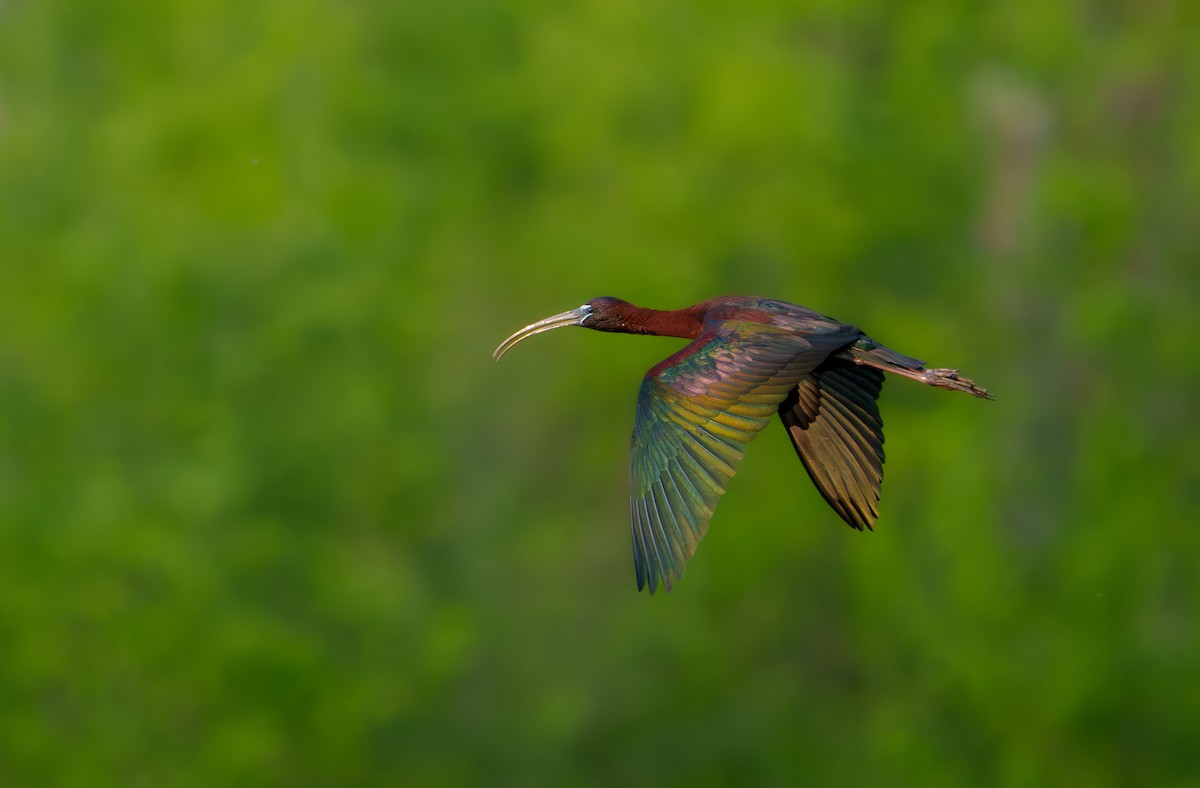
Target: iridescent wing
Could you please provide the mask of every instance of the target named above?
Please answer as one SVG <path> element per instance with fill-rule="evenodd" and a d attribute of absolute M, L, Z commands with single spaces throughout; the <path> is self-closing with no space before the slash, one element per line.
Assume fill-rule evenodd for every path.
<path fill-rule="evenodd" d="M 801 381 L 779 408 L 780 416 L 807 471 L 825 500 L 849 525 L 860 530 L 871 529 L 877 516 L 884 458 L 882 423 L 876 401 L 883 385 L 883 372 L 845 360 L 830 358 Z"/>
<path fill-rule="evenodd" d="M 652 594 L 660 582 L 666 590 L 681 576 L 743 454 L 744 446 L 759 433 L 797 384 L 833 352 L 856 339 L 858 330 L 835 322 L 813 324 L 802 335 L 757 323 L 732 321 L 713 324 L 692 343 L 651 370 L 644 379 L 638 397 L 630 467 L 632 533 L 635 568 L 639 589 L 648 585 Z"/>

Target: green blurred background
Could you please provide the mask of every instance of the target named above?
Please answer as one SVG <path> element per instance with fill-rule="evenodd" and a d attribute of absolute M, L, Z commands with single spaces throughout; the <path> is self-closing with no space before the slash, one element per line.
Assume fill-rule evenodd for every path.
<path fill-rule="evenodd" d="M 1200 5 L 1182 2 L 522 2 L 307 2 L 6 0 L 0 11 L 0 783 L 11 786 L 426 785 L 1200 785 L 1200 707 L 1200 461 L 1197 287 L 1200 283 Z M 729 292 L 791 299 L 855 324 L 898 350 L 965 371 L 998 396 L 986 403 L 892 379 L 883 392 L 889 469 L 877 533 L 852 533 L 819 498 L 778 426 L 754 442 L 686 576 L 670 595 L 635 592 L 627 527 L 626 456 L 639 378 L 679 341 L 571 331 L 536 338 L 495 365 L 490 351 L 516 327 L 606 293 L 665 309 Z"/>

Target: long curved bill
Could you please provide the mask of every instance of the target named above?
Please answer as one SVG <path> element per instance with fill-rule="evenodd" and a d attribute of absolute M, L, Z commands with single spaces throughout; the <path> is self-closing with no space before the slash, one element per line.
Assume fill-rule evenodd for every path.
<path fill-rule="evenodd" d="M 494 359 L 498 360 L 510 349 L 522 340 L 537 334 L 564 327 L 575 326 L 581 326 L 592 313 L 591 307 L 586 304 L 578 308 L 549 317 L 524 327 L 510 336 L 499 345 L 493 353 Z"/>

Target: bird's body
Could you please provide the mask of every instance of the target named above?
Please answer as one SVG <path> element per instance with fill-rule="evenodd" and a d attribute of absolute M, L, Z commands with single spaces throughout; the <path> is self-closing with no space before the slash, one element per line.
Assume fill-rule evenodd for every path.
<path fill-rule="evenodd" d="M 660 582 L 667 589 L 681 576 L 748 444 L 777 412 L 805 468 L 826 501 L 851 527 L 871 529 L 876 518 L 884 460 L 882 423 L 876 402 L 887 371 L 932 385 L 990 398 L 986 391 L 950 369 L 926 369 L 921 362 L 880 345 L 856 328 L 796 304 L 752 296 L 721 296 L 681 310 L 656 310 L 637 307 L 607 296 L 521 329 L 497 348 L 497 358 L 522 339 L 557 327 L 578 326 L 613 332 L 673 336 L 692 342 L 648 371 L 639 390 L 630 461 L 630 499 L 635 567 L 639 589 L 647 585 L 652 594 Z"/>

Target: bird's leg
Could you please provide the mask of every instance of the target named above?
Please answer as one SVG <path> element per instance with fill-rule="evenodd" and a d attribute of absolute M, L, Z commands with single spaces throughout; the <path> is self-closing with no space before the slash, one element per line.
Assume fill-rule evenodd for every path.
<path fill-rule="evenodd" d="M 918 361 L 902 355 L 868 340 L 857 344 L 839 355 L 848 356 L 854 363 L 869 366 L 912 379 L 925 384 L 950 390 L 964 392 L 980 398 L 993 399 L 992 395 L 985 389 L 967 378 L 960 375 L 960 370 L 944 368 L 926 368 Z"/>
<path fill-rule="evenodd" d="M 920 379 L 927 384 L 951 390 L 960 391 L 970 394 L 975 397 L 993 399 L 992 395 L 985 389 L 979 386 L 970 379 L 960 376 L 959 370 L 942 368 L 924 369 Z"/>
<path fill-rule="evenodd" d="M 933 386 L 955 391 L 965 392 L 979 398 L 993 399 L 993 395 L 970 379 L 960 375 L 960 370 L 944 368 L 923 368 L 914 370 L 892 365 L 883 367 L 886 371 L 906 377 Z M 856 362 L 861 364 L 868 363 L 855 357 Z"/>

